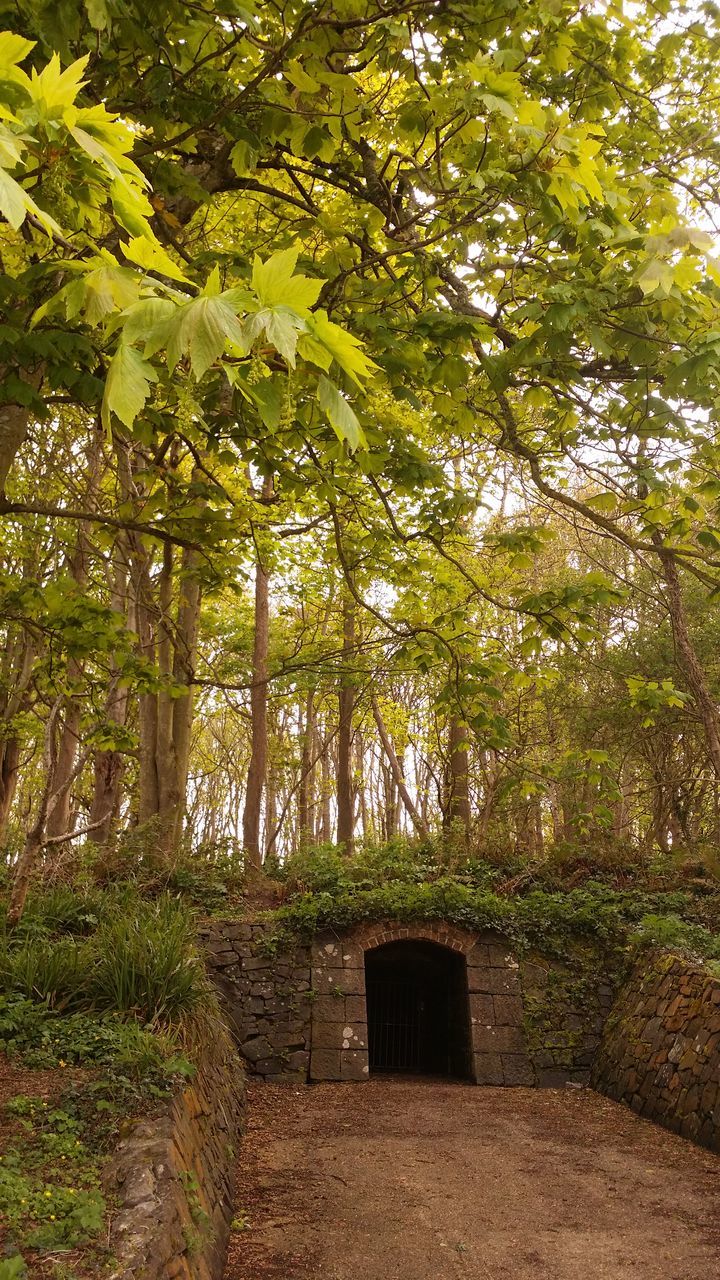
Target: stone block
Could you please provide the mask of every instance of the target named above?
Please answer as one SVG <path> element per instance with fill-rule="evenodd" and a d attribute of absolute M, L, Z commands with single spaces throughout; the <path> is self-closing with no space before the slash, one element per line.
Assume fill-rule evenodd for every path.
<path fill-rule="evenodd" d="M 469 1009 L 471 1021 L 483 1025 L 492 1025 L 495 1021 L 495 1012 L 492 996 L 478 993 L 471 993 L 469 997 Z"/>
<path fill-rule="evenodd" d="M 362 947 L 359 943 L 345 941 L 341 942 L 340 951 L 343 967 L 352 969 L 359 968 L 364 968 L 364 951 Z"/>
<path fill-rule="evenodd" d="M 368 1045 L 367 1040 L 367 1027 L 365 1023 L 352 1023 L 348 1022 L 340 1028 L 342 1037 L 342 1042 L 341 1046 L 343 1050 L 356 1050 L 367 1049 Z"/>
<path fill-rule="evenodd" d="M 306 1050 L 297 1050 L 288 1055 L 287 1064 L 288 1070 L 295 1073 L 301 1073 L 303 1078 L 306 1078 L 310 1059 L 310 1053 Z"/>
<path fill-rule="evenodd" d="M 502 1062 L 500 1054 L 480 1052 L 474 1054 L 473 1059 L 475 1082 L 479 1085 L 504 1085 L 504 1076 Z"/>
<path fill-rule="evenodd" d="M 311 948 L 312 966 L 327 966 L 342 967 L 341 951 L 341 942 L 337 939 L 330 939 L 323 937 L 313 941 Z"/>
<path fill-rule="evenodd" d="M 240 923 L 236 924 L 230 924 L 223 926 L 222 932 L 225 937 L 231 940 L 237 940 L 248 941 L 252 939 L 253 933 L 252 926 L 245 924 Z"/>
<path fill-rule="evenodd" d="M 254 1065 L 255 1073 L 264 1076 L 279 1074 L 283 1069 L 283 1063 L 281 1058 L 277 1056 L 273 1056 L 257 1061 Z"/>
<path fill-rule="evenodd" d="M 341 1079 L 347 1081 L 363 1081 L 368 1079 L 369 1075 L 368 1055 L 366 1050 L 342 1050 L 341 1055 Z"/>
<path fill-rule="evenodd" d="M 312 971 L 312 988 L 320 994 L 329 994 L 336 991 L 346 995 L 365 995 L 365 980 L 364 969 L 347 969 L 314 967 Z"/>
<path fill-rule="evenodd" d="M 263 1036 L 259 1036 L 241 1043 L 241 1052 L 250 1062 L 255 1063 L 261 1060 L 272 1056 L 272 1047 L 268 1039 Z"/>
<path fill-rule="evenodd" d="M 311 1033 L 311 1041 L 313 1050 L 320 1049 L 331 1049 L 340 1050 L 342 1046 L 343 1022 L 321 1022 L 313 1018 Z"/>
<path fill-rule="evenodd" d="M 343 1022 L 347 1019 L 346 1008 L 346 997 L 341 993 L 330 995 L 318 995 L 312 1002 L 312 1019 L 321 1022 Z"/>
<path fill-rule="evenodd" d="M 568 1071 L 556 1068 L 555 1069 L 539 1070 L 537 1074 L 537 1083 L 540 1088 L 563 1088 L 568 1080 Z"/>
<path fill-rule="evenodd" d="M 506 969 L 468 966 L 467 972 L 468 978 L 468 989 L 470 993 L 515 995 L 519 993 L 519 984 L 517 971 Z"/>
<path fill-rule="evenodd" d="M 503 995 L 495 995 L 493 999 L 494 1011 L 494 1020 L 497 1025 L 519 1026 L 522 1022 L 523 1016 L 523 1007 L 522 1000 L 519 996 Z"/>
<path fill-rule="evenodd" d="M 476 1053 L 525 1053 L 525 1043 L 523 1031 L 520 1027 L 508 1026 L 493 1026 L 487 1027 L 475 1026 L 472 1033 L 473 1046 Z"/>
<path fill-rule="evenodd" d="M 548 982 L 548 968 L 540 964 L 528 961 L 522 963 L 521 968 L 522 978 L 523 984 L 529 988 L 537 988 L 542 989 L 546 987 Z"/>
<path fill-rule="evenodd" d="M 341 1080 L 341 1051 L 328 1049 L 313 1049 L 310 1058 L 310 1079 L 315 1081 L 328 1080 Z"/>
<path fill-rule="evenodd" d="M 496 968 L 502 968 L 514 965 L 515 961 L 511 951 L 508 946 L 501 943 L 490 943 L 488 947 L 489 958 L 488 962 L 491 967 Z"/>
<path fill-rule="evenodd" d="M 367 1013 L 366 1000 L 365 996 L 356 996 L 348 995 L 345 999 L 345 1015 L 347 1020 L 353 1022 L 365 1022 L 367 1019 Z"/>
<path fill-rule="evenodd" d="M 258 1027 L 258 1022 L 256 1018 L 246 1017 L 242 1021 L 238 1019 L 233 1019 L 233 1026 L 237 1039 L 241 1042 L 248 1041 L 255 1037 L 259 1034 Z"/>
<path fill-rule="evenodd" d="M 531 1087 L 535 1085 L 535 1074 L 528 1058 L 523 1054 L 501 1054 L 503 1077 L 503 1083 L 507 1086 L 514 1087 L 518 1086 Z"/>
<path fill-rule="evenodd" d="M 274 1030 L 269 1034 L 269 1038 L 274 1048 L 283 1050 L 294 1049 L 303 1049 L 305 1046 L 305 1039 L 299 1033 L 280 1029 L 282 1030 Z"/>

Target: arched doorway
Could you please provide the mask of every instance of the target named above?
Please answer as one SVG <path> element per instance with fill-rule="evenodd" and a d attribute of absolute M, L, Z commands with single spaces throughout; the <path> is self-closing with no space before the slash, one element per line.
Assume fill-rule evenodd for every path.
<path fill-rule="evenodd" d="M 365 952 L 365 961 L 369 1062 L 371 1072 L 401 1072 L 471 1078 L 473 1074 L 467 975 L 465 956 L 436 942 L 421 940 L 399 940 L 386 943 Z"/>

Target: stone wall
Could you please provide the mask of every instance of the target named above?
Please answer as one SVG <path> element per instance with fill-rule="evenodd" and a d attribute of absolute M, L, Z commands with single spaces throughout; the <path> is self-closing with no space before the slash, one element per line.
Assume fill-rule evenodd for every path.
<path fill-rule="evenodd" d="M 244 1097 L 243 1076 L 236 1051 L 225 1031 L 219 1027 L 211 1045 L 204 1046 L 197 1072 L 190 1084 L 176 1095 L 160 1115 L 136 1122 L 114 1153 L 105 1181 L 119 1205 L 110 1228 L 110 1249 L 118 1262 L 110 1280 L 221 1280 L 233 1214 L 233 1169 L 242 1125 Z"/>
<path fill-rule="evenodd" d="M 720 983 L 700 966 L 660 951 L 641 958 L 610 1015 L 592 1074 L 593 1087 L 613 1098 L 626 1103 L 635 1111 L 713 1150 L 720 1151 Z"/>
<path fill-rule="evenodd" d="M 250 1072 L 273 1082 L 307 1079 L 310 1056 L 311 998 L 310 948 L 300 945 L 288 954 L 269 954 L 265 946 L 267 927 L 260 922 L 244 923 L 218 920 L 207 923 L 200 932 L 210 974 L 219 994 L 225 1016 Z"/>
<path fill-rule="evenodd" d="M 315 995 L 312 1011 L 310 1078 L 314 1080 L 363 1080 L 368 1074 L 367 1010 L 365 996 L 365 953 L 385 943 L 404 940 L 430 941 L 462 954 L 466 962 L 472 1056 L 471 1077 L 477 1084 L 532 1085 L 535 1078 L 527 1054 L 522 1024 L 523 1010 L 519 982 L 518 965 L 503 938 L 493 933 L 476 934 L 445 922 L 424 922 L 407 925 L 391 922 L 358 926 L 339 937 L 329 934 L 318 937 L 312 946 L 312 988 Z"/>
<path fill-rule="evenodd" d="M 478 934 L 441 921 L 403 925 L 391 922 L 363 925 L 346 931 L 326 934 L 285 954 L 269 954 L 264 923 L 219 920 L 205 924 L 202 933 L 209 969 L 220 994 L 224 1011 L 250 1071 L 270 1080 L 362 1080 L 368 1077 L 367 1014 L 365 1000 L 364 952 L 389 941 L 410 938 L 431 940 L 463 954 L 467 968 L 472 1040 L 473 1076 L 478 1083 L 558 1086 L 570 1081 L 585 1084 L 615 992 L 605 959 L 598 950 L 581 952 L 562 962 L 535 954 L 517 962 L 506 939 L 495 933 Z"/>
<path fill-rule="evenodd" d="M 542 1087 L 559 1087 L 569 1082 L 587 1085 L 604 1029 L 616 995 L 619 964 L 612 962 L 598 947 L 577 945 L 567 960 L 551 959 L 539 952 L 523 957 L 520 963 L 520 980 L 523 998 L 526 1041 L 537 1084 Z"/>

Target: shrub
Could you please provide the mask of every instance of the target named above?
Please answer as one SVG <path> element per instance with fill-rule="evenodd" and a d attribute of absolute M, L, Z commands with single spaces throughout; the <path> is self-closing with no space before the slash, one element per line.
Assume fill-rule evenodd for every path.
<path fill-rule="evenodd" d="M 129 893 L 107 894 L 99 904 L 99 923 L 93 933 L 87 936 L 88 914 L 83 911 L 72 916 L 81 933 L 74 937 L 53 934 L 60 918 L 57 891 L 52 891 L 50 911 L 37 902 L 23 932 L 0 940 L 0 981 L 6 990 L 43 1002 L 49 1007 L 67 1012 L 109 1011 L 133 1017 L 141 1023 L 180 1024 L 208 999 L 209 988 L 196 946 L 194 919 L 182 903 L 166 894 L 149 903 Z"/>
<path fill-rule="evenodd" d="M 87 944 L 68 937 L 55 941 L 43 935 L 36 937 L 27 937 L 15 946 L 4 943 L 0 952 L 0 978 L 6 988 L 45 1002 L 51 1007 L 71 1009 L 82 1008 L 87 1002 L 89 978 L 93 965 L 91 950 Z"/>
<path fill-rule="evenodd" d="M 102 922 L 94 938 L 95 961 L 89 984 L 89 999 L 92 1007 L 134 1015 L 142 1022 L 178 1023 L 204 1001 L 208 991 L 204 968 L 196 947 L 192 917 L 178 902 L 166 896 L 153 903 L 142 904 L 133 914 Z"/>
<path fill-rule="evenodd" d="M 699 925 L 690 923 L 676 915 L 661 916 L 656 914 L 645 914 L 639 921 L 633 932 L 633 938 L 640 947 L 657 946 L 714 961 L 720 961 L 720 936 Z"/>
<path fill-rule="evenodd" d="M 513 939 L 518 949 L 536 946 L 559 955 L 566 954 L 576 940 L 589 939 L 609 948 L 632 947 L 640 936 L 639 921 L 651 915 L 661 918 L 676 916 L 679 922 L 695 908 L 691 895 L 682 892 L 658 893 L 618 890 L 598 881 L 588 881 L 581 888 L 565 892 L 536 888 L 515 896 L 502 895 L 481 884 L 466 883 L 457 876 L 443 875 L 433 882 L 409 883 L 399 880 L 370 887 L 348 881 L 334 894 L 328 891 L 302 893 L 269 915 L 276 928 L 270 946 L 298 935 L 306 937 L 325 929 L 342 929 L 361 922 L 389 918 L 405 921 L 442 918 L 473 930 L 496 929 Z M 697 953 L 712 957 L 720 943 L 717 933 L 690 922 L 687 926 Z"/>

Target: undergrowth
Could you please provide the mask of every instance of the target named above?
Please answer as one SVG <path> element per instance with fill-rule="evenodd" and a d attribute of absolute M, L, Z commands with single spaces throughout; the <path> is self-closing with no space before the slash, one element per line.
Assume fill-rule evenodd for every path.
<path fill-rule="evenodd" d="M 62 1012 L 94 1011 L 130 1015 L 142 1023 L 179 1024 L 209 999 L 203 963 L 197 949 L 193 915 L 177 900 L 166 894 L 154 901 L 145 901 L 135 893 L 80 893 L 68 886 L 33 896 L 18 930 L 0 935 L 0 987 L 43 1002 Z"/>
<path fill-rule="evenodd" d="M 294 937 L 307 937 L 326 929 L 344 929 L 362 922 L 391 918 L 404 921 L 441 918 L 473 930 L 497 929 L 513 940 L 518 950 L 537 947 L 562 956 L 577 939 L 592 939 L 603 946 L 633 951 L 647 945 L 663 945 L 712 961 L 720 961 L 720 889 L 711 883 L 698 892 L 671 870 L 645 868 L 638 887 L 617 887 L 617 861 L 610 875 L 605 865 L 605 878 L 585 878 L 580 886 L 568 888 L 557 883 L 557 868 L 454 857 L 430 841 L 420 845 L 400 841 L 381 847 L 368 846 L 348 858 L 329 845 L 295 857 L 276 872 L 284 885 L 285 901 L 269 914 L 269 946 L 274 949 Z"/>
<path fill-rule="evenodd" d="M 94 1273 L 109 1260 L 105 1246 L 108 1209 L 100 1185 L 100 1171 L 123 1123 L 131 1116 L 147 1112 L 169 1097 L 178 1082 L 194 1075 L 193 1057 L 199 1040 L 214 1036 L 219 1012 L 198 951 L 193 910 L 165 890 L 146 901 L 133 883 L 102 887 L 98 885 L 58 885 L 32 893 L 18 929 L 0 929 L 0 1050 L 24 1068 L 55 1070 L 61 1087 L 64 1073 L 81 1068 L 81 1075 L 51 1108 L 43 1099 L 19 1098 L 6 1107 L 13 1135 L 0 1160 L 0 1226 L 10 1255 L 3 1265 L 18 1274 L 47 1275 L 46 1260 L 80 1251 L 83 1265 Z"/>

